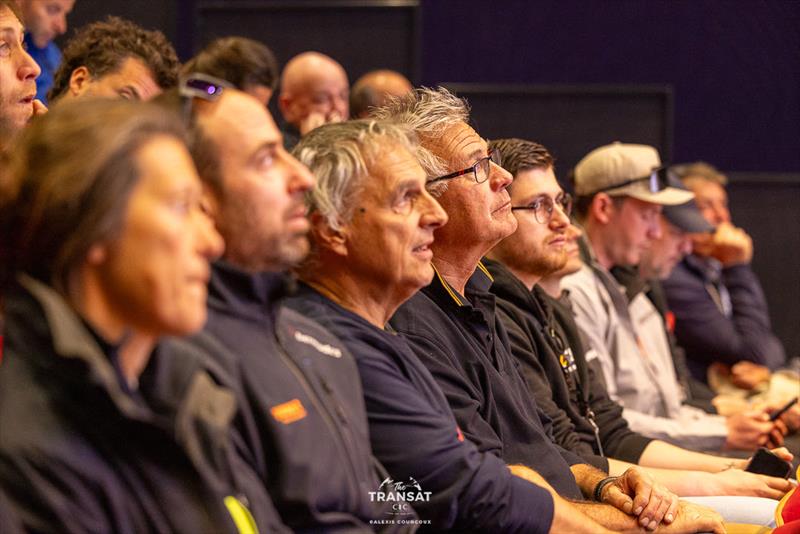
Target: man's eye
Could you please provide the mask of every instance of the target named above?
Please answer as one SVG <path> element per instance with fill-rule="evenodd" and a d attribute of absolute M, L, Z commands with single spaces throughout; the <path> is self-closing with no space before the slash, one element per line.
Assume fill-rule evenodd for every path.
<path fill-rule="evenodd" d="M 11 49 L 8 43 L 2 42 L 4 43 L 0 43 L 0 55 L 5 56 L 9 54 Z"/>

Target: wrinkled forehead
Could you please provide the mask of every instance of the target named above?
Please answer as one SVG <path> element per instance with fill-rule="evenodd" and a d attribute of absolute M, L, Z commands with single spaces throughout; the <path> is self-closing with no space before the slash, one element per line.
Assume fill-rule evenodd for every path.
<path fill-rule="evenodd" d="M 21 21 L 7 5 L 0 5 L 0 33 L 5 33 L 9 32 L 14 35 L 18 35 L 24 33 L 24 27 Z"/>
<path fill-rule="evenodd" d="M 404 146 L 397 142 L 389 140 L 383 140 L 375 147 L 378 151 L 367 165 L 368 172 L 374 183 L 380 184 L 382 189 L 390 191 L 402 184 L 416 183 L 424 188 L 426 176 L 416 157 Z"/>
<path fill-rule="evenodd" d="M 274 121 L 266 108 L 253 97 L 238 90 L 228 89 L 223 94 L 216 102 L 198 102 L 197 106 L 204 130 L 210 136 L 228 146 L 244 149 L 252 145 L 258 145 L 268 142 L 277 142 L 280 138 L 280 134 Z"/>
<path fill-rule="evenodd" d="M 473 128 L 466 123 L 459 122 L 446 129 L 441 135 L 427 139 L 424 143 L 425 147 L 437 156 L 443 159 L 448 165 L 453 167 L 471 165 L 476 159 L 485 155 L 487 150 L 487 142 L 481 138 Z"/>

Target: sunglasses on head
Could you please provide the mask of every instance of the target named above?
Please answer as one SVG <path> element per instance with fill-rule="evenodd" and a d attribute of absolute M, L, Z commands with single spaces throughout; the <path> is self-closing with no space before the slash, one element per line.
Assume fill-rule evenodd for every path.
<path fill-rule="evenodd" d="M 194 99 L 198 98 L 203 100 L 212 102 L 216 100 L 223 94 L 225 90 L 234 86 L 225 80 L 201 73 L 191 73 L 186 76 L 182 77 L 179 82 L 179 95 L 184 100 L 183 111 L 184 122 L 188 124 L 191 119 Z"/>
<path fill-rule="evenodd" d="M 657 193 L 662 191 L 669 186 L 668 175 L 668 167 L 664 166 L 653 169 L 649 175 L 632 179 L 616 184 L 601 188 L 588 195 L 589 196 L 599 193 L 619 189 L 638 182 L 646 182 L 647 190 L 651 193 Z"/>

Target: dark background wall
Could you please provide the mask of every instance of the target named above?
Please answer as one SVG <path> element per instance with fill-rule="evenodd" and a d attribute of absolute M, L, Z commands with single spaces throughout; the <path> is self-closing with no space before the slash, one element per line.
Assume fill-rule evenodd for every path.
<path fill-rule="evenodd" d="M 501 91 L 494 99 L 473 96 L 474 114 L 484 135 L 525 135 L 546 143 L 560 160 L 560 175 L 588 148 L 617 139 L 625 141 L 647 140 L 659 147 L 665 160 L 675 162 L 703 159 L 731 174 L 730 196 L 734 220 L 753 234 L 756 244 L 754 268 L 761 278 L 771 304 L 775 328 L 791 355 L 800 355 L 800 102 L 800 3 L 794 0 L 751 1 L 735 0 L 538 0 L 534 1 L 416 0 L 78 0 L 69 22 L 74 27 L 111 13 L 127 17 L 147 27 L 161 29 L 174 43 L 183 60 L 215 35 L 237 33 L 261 39 L 275 50 L 281 63 L 304 49 L 315 48 L 339 58 L 353 79 L 370 68 L 391 67 L 406 73 L 415 83 L 430 85 L 443 83 L 462 88 L 466 95 L 492 84 Z M 610 101 L 602 96 L 610 88 L 619 90 Z M 582 110 L 598 109 L 597 117 Z"/>

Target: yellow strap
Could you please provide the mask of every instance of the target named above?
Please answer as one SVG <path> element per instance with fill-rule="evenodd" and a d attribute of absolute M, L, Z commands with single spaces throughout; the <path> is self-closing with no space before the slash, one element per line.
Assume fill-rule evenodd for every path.
<path fill-rule="evenodd" d="M 483 261 L 479 261 L 478 266 L 479 269 L 488 277 L 491 282 L 495 282 L 494 281 L 493 277 L 485 266 L 482 262 Z"/>
<path fill-rule="evenodd" d="M 461 300 L 457 294 L 449 285 L 443 278 L 439 272 L 433 264 L 431 264 L 440 282 L 444 287 L 449 294 L 456 302 L 460 306 L 464 305 Z"/>
<path fill-rule="evenodd" d="M 252 515 L 248 509 L 236 498 L 232 496 L 228 496 L 224 498 L 224 502 L 238 530 L 239 534 L 259 534 L 258 528 Z"/>

